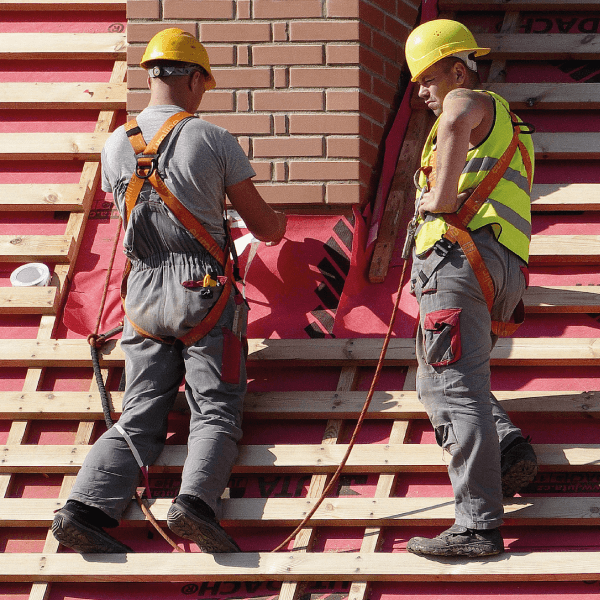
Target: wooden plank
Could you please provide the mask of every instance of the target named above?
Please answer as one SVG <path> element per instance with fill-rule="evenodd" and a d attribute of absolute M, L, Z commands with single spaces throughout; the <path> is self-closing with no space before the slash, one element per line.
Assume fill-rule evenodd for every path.
<path fill-rule="evenodd" d="M 369 338 L 353 339 L 337 339 L 312 340 L 249 340 L 249 362 L 266 362 L 271 366 L 341 366 L 353 364 L 366 365 L 375 365 L 380 355 L 382 340 Z M 533 366 L 600 365 L 600 339 L 596 338 L 503 338 L 498 341 L 491 355 L 491 365 Z M 6 339 L 0 341 L 0 367 L 43 367 L 47 366 L 66 367 L 91 367 L 88 343 L 84 340 L 36 340 Z M 386 366 L 406 366 L 416 363 L 414 339 L 404 338 L 394 338 L 390 342 L 385 361 Z M 104 345 L 100 352 L 101 367 L 123 366 L 125 358 L 115 340 Z"/>
<path fill-rule="evenodd" d="M 70 263 L 74 256 L 74 241 L 71 236 L 61 235 L 0 235 L 0 259 L 5 262 L 43 262 Z"/>
<path fill-rule="evenodd" d="M 71 11 L 123 11 L 126 7 L 126 0 L 23 0 L 0 0 L 0 11 L 40 11 L 53 12 L 58 11 L 62 12 Z"/>
<path fill-rule="evenodd" d="M 533 184 L 531 199 L 533 212 L 554 211 L 591 211 L 600 210 L 600 184 L 591 183 L 587 184 L 561 183 L 551 184 Z"/>
<path fill-rule="evenodd" d="M 247 393 L 244 402 L 244 420 L 284 419 L 356 419 L 363 407 L 367 392 L 312 391 L 308 392 L 289 391 L 279 392 Z M 18 392 L 0 391 L 0 419 L 7 420 L 21 419 L 42 420 L 103 420 L 100 395 L 96 393 L 45 391 Z M 543 414 L 560 418 L 586 415 L 592 417 L 600 417 L 600 391 L 495 391 L 494 394 L 508 412 L 522 414 Z M 414 391 L 391 391 L 375 391 L 368 412 L 368 419 L 390 420 L 397 419 L 426 419 L 426 414 Z M 111 392 L 111 403 L 114 409 L 113 417 L 118 418 L 122 409 L 123 392 Z M 174 409 L 179 412 L 188 412 L 184 394 L 180 392 Z"/>
<path fill-rule="evenodd" d="M 0 109 L 69 109 L 78 108 L 112 110 L 126 109 L 126 83 L 68 82 L 41 82 L 23 83 L 5 82 L 0 88 Z"/>
<path fill-rule="evenodd" d="M 0 184 L 0 211 L 65 211 L 78 212 L 83 210 L 82 205 L 86 190 L 81 184 Z"/>
<path fill-rule="evenodd" d="M 481 87 L 496 92 L 507 100 L 513 110 L 524 109 L 571 110 L 591 110 L 600 108 L 600 83 L 494 83 L 492 84 L 485 84 Z"/>
<path fill-rule="evenodd" d="M 3 33 L 0 42 L 0 58 L 4 60 L 74 60 L 97 60 L 124 59 L 126 51 L 126 36 L 124 32 L 112 33 L 38 33 Z"/>
<path fill-rule="evenodd" d="M 80 186 L 85 190 L 82 200 L 82 212 L 72 213 L 69 217 L 65 231 L 66 235 L 72 236 L 75 248 L 75 255 L 77 255 L 82 241 L 87 219 L 100 175 L 100 167 L 98 162 L 86 162 L 83 166 L 80 178 Z M 68 265 L 57 265 L 54 276 L 58 280 L 61 292 L 59 297 L 61 302 L 66 299 L 67 282 L 71 279 L 75 261 Z M 113 130 L 115 125 L 117 113 L 112 110 L 101 110 L 94 129 L 94 133 L 105 133 Z M 79 423 L 74 443 L 82 445 L 90 443 L 95 425 L 93 421 L 83 421 Z M 40 581 L 33 583 L 28 600 L 48 600 L 50 593 L 51 583 L 47 581 Z M 116 61 L 111 72 L 110 83 L 119 83 L 124 81 L 126 70 L 125 61 Z M 53 334 L 57 323 L 57 319 L 43 316 L 41 320 L 38 340 L 41 336 Z M 24 386 L 24 390 L 41 383 L 44 371 L 29 369 Z M 59 548 L 59 544 L 52 532 L 48 530 L 43 549 L 44 553 L 52 552 L 56 553 Z M 64 476 L 59 495 L 60 499 L 68 497 L 75 481 L 75 476 Z M 90 391 L 97 392 L 98 388 L 96 380 L 92 379 Z M 109 371 L 104 368 L 101 375 L 106 379 Z"/>
<path fill-rule="evenodd" d="M 535 147 L 535 157 L 542 160 L 547 159 L 557 160 L 596 159 L 600 158 L 600 141 L 597 133 L 591 132 L 540 132 L 532 134 Z"/>
<path fill-rule="evenodd" d="M 481 88 L 496 92 L 507 100 L 513 110 L 531 109 L 542 110 L 594 110 L 600 108 L 600 83 L 509 83 L 497 82 L 481 84 Z M 427 110 L 423 100 L 415 93 L 411 99 L 411 107 L 416 110 Z"/>
<path fill-rule="evenodd" d="M 596 286 L 532 286 L 525 292 L 524 302 L 527 313 L 600 313 L 600 289 Z"/>
<path fill-rule="evenodd" d="M 383 530 L 381 525 L 374 527 L 371 523 L 365 529 L 360 549 L 361 553 L 367 552 L 373 553 L 379 550 L 383 539 Z M 394 490 L 397 479 L 397 473 L 385 473 L 380 475 L 377 484 L 375 491 L 375 503 L 379 500 L 389 500 Z M 390 443 L 406 443 L 410 424 L 410 421 L 394 421 L 389 439 Z M 366 600 L 369 588 L 369 581 L 357 581 L 352 584 L 349 594 L 349 600 Z M 410 377 L 411 383 L 413 378 Z"/>
<path fill-rule="evenodd" d="M 490 83 L 504 83 L 506 80 L 506 59 L 499 56 L 494 56 L 489 69 L 487 80 Z M 502 25 L 500 29 L 500 34 L 506 34 L 517 33 L 521 19 L 520 13 L 512 9 L 511 9 L 504 14 Z"/>
<path fill-rule="evenodd" d="M 20 287 L 0 288 L 0 314 L 56 314 L 58 299 L 57 288 L 53 286 L 45 287 Z"/>
<path fill-rule="evenodd" d="M 531 238 L 530 251 L 530 264 L 543 265 L 598 264 L 600 257 L 600 236 L 592 235 L 536 235 Z"/>
<path fill-rule="evenodd" d="M 415 190 L 413 179 L 414 173 L 419 166 L 421 150 L 433 122 L 431 113 L 425 117 L 421 114 L 414 113 L 411 117 L 400 153 L 379 229 L 375 246 L 371 260 L 369 272 L 369 281 L 376 283 L 383 282 L 387 274 L 391 257 L 395 247 L 401 221 L 404 216 L 414 214 Z M 400 234 L 405 236 L 405 231 Z"/>
<path fill-rule="evenodd" d="M 430 560 L 408 553 L 239 553 L 227 554 L 181 553 L 129 553 L 125 555 L 80 555 L 76 553 L 52 554 L 30 553 L 7 553 L 0 555 L 0 582 L 35 581 L 72 582 L 168 582 L 211 581 L 353 581 L 360 580 L 393 582 L 398 581 L 492 582 L 523 581 L 588 581 L 600 578 L 600 552 L 511 552 L 479 560 L 456 558 Z"/>
<path fill-rule="evenodd" d="M 420 498 L 376 497 L 353 497 L 349 498 L 329 498 L 316 512 L 309 522 L 309 526 L 379 527 L 388 526 L 398 527 L 413 526 L 448 526 L 454 522 L 454 499 L 450 497 Z M 571 497 L 536 497 L 505 499 L 505 524 L 513 526 L 600 526 L 599 497 Z M 220 522 L 226 527 L 296 527 L 316 502 L 316 498 L 234 498 L 223 500 L 223 515 Z M 0 527 L 48 527 L 54 518 L 54 511 L 63 506 L 65 499 L 27 498 L 0 498 Z M 123 516 L 123 523 L 130 527 L 146 526 L 145 516 L 136 502 L 131 502 Z M 166 498 L 148 501 L 153 515 L 161 524 L 165 522 L 173 499 Z M 381 477 L 393 476 L 384 473 Z"/>
<path fill-rule="evenodd" d="M 598 6 L 597 0 L 481 0 L 439 0 L 438 4 L 439 10 L 472 11 L 503 11 L 507 10 L 516 11 L 538 12 L 551 11 L 573 11 L 596 10 Z"/>
<path fill-rule="evenodd" d="M 306 552 L 312 550 L 317 536 L 316 527 L 305 527 L 298 532 L 292 541 L 292 550 L 296 552 Z M 340 392 L 350 391 L 356 388 L 359 370 L 356 366 L 342 367 L 336 390 Z M 307 498 L 313 500 L 321 497 L 330 481 L 331 476 L 324 474 L 313 474 L 311 478 L 307 492 Z M 327 421 L 322 441 L 323 444 L 338 444 L 344 425 L 343 420 L 335 418 Z M 297 600 L 303 591 L 302 582 L 289 581 L 282 584 L 278 600 Z"/>
<path fill-rule="evenodd" d="M 0 160 L 76 160 L 99 161 L 102 148 L 110 135 L 106 133 L 0 133 Z"/>
<path fill-rule="evenodd" d="M 491 47 L 491 52 L 488 56 L 493 59 L 511 60 L 544 61 L 561 59 L 566 60 L 596 60 L 600 49 L 600 34 L 532 34 L 509 33 L 487 34 L 478 33 L 476 37 L 478 44 L 482 47 Z"/>
<path fill-rule="evenodd" d="M 293 469 L 295 473 L 331 473 L 335 470 L 347 449 L 347 444 L 327 445 L 292 444 L 288 445 L 242 445 L 233 473 L 275 473 Z M 344 472 L 351 473 L 387 473 L 399 471 L 422 472 L 446 472 L 446 465 L 437 445 L 411 444 L 358 444 L 353 447 Z M 92 446 L 61 445 L 0 445 L 0 473 L 76 473 Z M 534 445 L 540 466 L 547 470 L 600 471 L 600 445 L 584 444 L 579 446 L 564 444 L 547 445 Z M 151 473 L 180 472 L 187 453 L 187 446 L 168 445 L 151 468 Z"/>

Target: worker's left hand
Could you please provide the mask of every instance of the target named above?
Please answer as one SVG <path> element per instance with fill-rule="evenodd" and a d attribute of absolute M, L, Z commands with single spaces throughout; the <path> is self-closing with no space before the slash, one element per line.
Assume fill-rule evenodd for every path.
<path fill-rule="evenodd" d="M 439 192 L 439 188 L 434 187 L 433 189 L 424 194 L 419 205 L 419 214 L 423 219 L 426 213 L 453 213 L 457 211 L 473 192 L 473 188 L 470 188 L 460 193 L 452 202 L 448 202 L 444 197 L 440 197 Z"/>

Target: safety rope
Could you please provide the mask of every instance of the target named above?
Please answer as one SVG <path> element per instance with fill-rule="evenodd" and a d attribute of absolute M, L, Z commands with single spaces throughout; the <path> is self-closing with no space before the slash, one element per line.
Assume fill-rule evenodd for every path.
<path fill-rule="evenodd" d="M 277 552 L 286 546 L 306 525 L 318 509 L 338 480 L 340 475 L 348 460 L 366 416 L 380 376 L 398 311 L 400 298 L 408 261 L 404 260 L 394 304 L 389 324 L 369 391 L 344 455 L 333 476 L 312 508 L 292 533 L 271 552 Z M 97 382 L 100 392 L 105 420 L 109 430 L 114 424 L 111 416 L 110 405 L 99 365 L 97 350 L 108 338 L 122 330 L 122 325 L 102 335 L 98 334 L 99 327 L 106 300 L 109 282 L 120 234 L 116 235 L 106 277 L 98 316 L 94 333 L 88 336 L 92 354 L 92 361 Z M 158 532 L 177 552 L 186 552 L 174 542 L 155 519 L 140 493 L 136 491 L 135 496 L 137 503 L 145 516 Z M 119 217 L 119 233 L 123 219 Z"/>
<path fill-rule="evenodd" d="M 98 333 L 107 297 L 108 289 L 117 249 L 123 219 L 119 217 L 118 222 L 117 233 L 114 240 L 110 258 L 105 279 L 98 315 L 93 333 L 88 336 L 87 340 L 90 345 L 92 364 L 101 399 L 104 418 L 108 430 L 113 426 L 114 422 L 111 415 L 111 405 L 106 390 L 99 363 L 98 350 L 106 340 L 122 331 L 122 325 L 104 334 L 100 335 Z"/>
<path fill-rule="evenodd" d="M 312 508 L 292 533 L 271 552 L 276 552 L 282 549 L 302 530 L 318 509 L 329 493 L 337 481 L 348 459 L 353 448 L 364 421 L 379 379 L 389 344 L 399 305 L 400 297 L 408 261 L 404 260 L 396 297 L 390 321 L 380 354 L 372 382 L 363 407 L 350 440 L 345 454 L 330 481 Z"/>

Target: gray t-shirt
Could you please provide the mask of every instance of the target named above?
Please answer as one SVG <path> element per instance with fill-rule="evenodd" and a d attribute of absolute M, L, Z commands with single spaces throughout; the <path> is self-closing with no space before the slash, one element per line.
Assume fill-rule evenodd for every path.
<path fill-rule="evenodd" d="M 195 117 L 177 125 L 162 145 L 158 168 L 167 186 L 180 202 L 194 214 L 221 246 L 225 243 L 222 221 L 225 204 L 225 188 L 256 175 L 237 141 L 228 131 Z M 102 152 L 102 190 L 113 193 L 118 208 L 123 216 L 125 191 L 135 167 L 134 153 L 123 127 L 119 127 L 109 138 Z M 149 106 L 138 115 L 137 122 L 148 144 L 166 120 L 183 109 L 175 105 Z M 143 199 L 155 194 L 147 182 L 141 194 Z"/>
<path fill-rule="evenodd" d="M 202 320 L 224 288 L 214 288 L 213 298 L 202 297 L 199 288 L 184 288 L 183 282 L 201 280 L 208 271 L 222 273 L 222 268 L 187 231 L 164 205 L 155 190 L 146 182 L 127 225 L 124 241 L 125 252 L 133 262 L 127 283 L 126 310 L 129 320 L 145 331 L 162 338 L 179 338 Z M 256 175 L 239 144 L 226 130 L 194 117 L 178 124 L 164 142 L 161 148 L 158 170 L 168 187 L 184 206 L 193 213 L 220 245 L 224 246 L 223 214 L 226 188 Z M 135 155 L 124 130 L 121 126 L 109 138 L 102 153 L 102 189 L 113 193 L 117 206 L 124 218 L 125 193 L 135 166 Z M 182 110 L 176 106 L 147 107 L 136 120 L 145 139 L 148 143 L 168 118 Z"/>

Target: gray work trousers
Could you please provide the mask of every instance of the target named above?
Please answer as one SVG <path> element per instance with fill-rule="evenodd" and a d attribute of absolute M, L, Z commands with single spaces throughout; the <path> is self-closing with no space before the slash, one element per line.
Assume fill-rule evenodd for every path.
<path fill-rule="evenodd" d="M 500 462 L 501 450 L 521 434 L 490 392 L 490 353 L 498 338 L 491 333 L 491 319 L 508 321 L 525 290 L 524 261 L 496 241 L 490 228 L 486 227 L 471 234 L 494 281 L 495 299 L 491 317 L 479 284 L 472 269 L 460 247 L 456 243 L 443 258 L 434 249 L 426 258 L 413 260 L 411 280 L 421 310 L 416 341 L 416 351 L 418 363 L 417 392 L 434 428 L 437 442 L 449 454 L 448 471 L 455 498 L 455 524 L 475 529 L 493 529 L 502 524 L 503 512 Z"/>
<path fill-rule="evenodd" d="M 198 496 L 217 513 L 220 498 L 228 482 L 232 467 L 237 457 L 237 443 L 241 437 L 242 404 L 247 384 L 243 349 L 239 340 L 230 333 L 235 306 L 232 296 L 218 323 L 208 335 L 189 347 L 165 344 L 140 336 L 127 321 L 121 343 L 126 359 L 126 388 L 123 404 L 123 412 L 118 422 L 130 437 L 144 464 L 151 465 L 158 459 L 166 440 L 168 415 L 184 376 L 186 398 L 191 411 L 187 457 L 184 465 L 180 493 Z M 69 498 L 100 509 L 118 521 L 139 485 L 141 474 L 140 468 L 124 437 L 114 426 L 101 436 L 92 448 L 80 470 Z M 223 361 L 232 361 L 239 369 L 237 378 L 229 376 L 229 383 L 222 380 Z M 235 372 L 230 362 L 226 367 L 227 373 Z"/>

